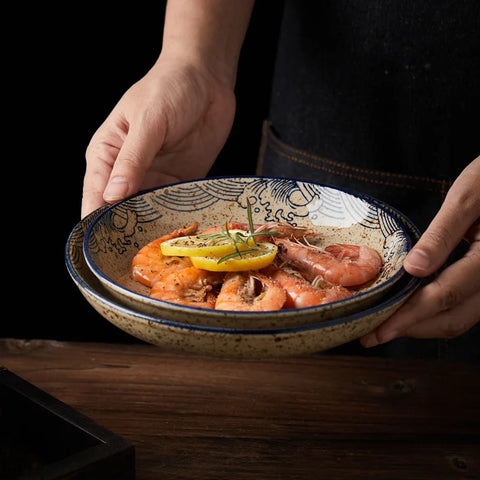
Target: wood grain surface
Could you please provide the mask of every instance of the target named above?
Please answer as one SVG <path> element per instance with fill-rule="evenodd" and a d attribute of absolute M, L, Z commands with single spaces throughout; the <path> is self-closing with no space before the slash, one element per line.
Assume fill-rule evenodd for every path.
<path fill-rule="evenodd" d="M 134 444 L 138 479 L 226 479 L 230 478 L 285 479 L 322 478 L 337 479 L 480 479 L 480 369 L 469 364 L 321 355 L 276 360 L 244 361 L 209 358 L 166 352 L 149 345 L 74 343 L 39 340 L 28 341 L 5 339 L 0 341 L 0 364 Z"/>

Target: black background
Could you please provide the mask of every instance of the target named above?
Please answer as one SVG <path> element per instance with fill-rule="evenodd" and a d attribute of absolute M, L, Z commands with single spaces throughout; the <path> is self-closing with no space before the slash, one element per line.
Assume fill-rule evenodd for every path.
<path fill-rule="evenodd" d="M 0 324 L 0 337 L 67 339 L 71 340 L 128 341 L 134 340 L 108 323 L 84 299 L 69 276 L 64 263 L 64 248 L 69 233 L 80 219 L 81 194 L 85 164 L 85 150 L 91 137 L 126 90 L 146 73 L 160 53 L 165 2 L 156 2 L 153 8 L 128 4 L 128 8 L 113 11 L 90 8 L 85 4 L 49 10 L 42 6 L 12 13 L 5 20 L 12 23 L 4 59 L 4 109 L 5 120 L 3 157 L 4 211 L 3 251 L 5 280 L 3 318 Z M 236 90 L 238 101 L 237 115 L 231 136 L 212 170 L 211 175 L 254 173 L 262 122 L 267 115 L 270 82 L 281 10 L 279 0 L 257 1 L 242 53 Z"/>

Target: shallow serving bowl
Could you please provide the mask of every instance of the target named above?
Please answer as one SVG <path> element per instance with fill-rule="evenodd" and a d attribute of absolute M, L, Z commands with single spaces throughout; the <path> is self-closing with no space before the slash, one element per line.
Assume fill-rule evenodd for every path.
<path fill-rule="evenodd" d="M 193 325 L 228 328 L 275 328 L 304 325 L 339 317 L 360 311 L 380 301 L 404 274 L 402 263 L 412 244 L 418 237 L 415 227 L 399 212 L 373 198 L 340 189 L 302 181 L 260 177 L 221 177 L 181 183 L 167 186 L 141 193 L 103 210 L 92 222 L 84 237 L 83 250 L 86 262 L 97 279 L 113 297 L 137 312 L 160 318 Z M 271 312 L 228 312 L 183 306 L 154 299 L 148 296 L 149 289 L 133 279 L 131 275 L 131 261 L 140 248 L 155 239 L 171 231 L 198 221 L 201 230 L 224 224 L 226 220 L 247 221 L 247 204 L 251 205 L 254 223 L 280 222 L 309 227 L 322 234 L 321 241 L 324 245 L 335 243 L 364 244 L 376 249 L 382 256 L 384 264 L 377 280 L 350 298 L 315 307 Z"/>
<path fill-rule="evenodd" d="M 125 332 L 141 340 L 169 350 L 220 357 L 250 359 L 301 355 L 324 351 L 354 340 L 371 331 L 391 315 L 413 294 L 420 284 L 420 280 L 405 274 L 391 289 L 387 299 L 363 311 L 328 320 L 297 326 L 255 329 L 214 327 L 188 324 L 157 315 L 153 316 L 137 311 L 122 300 L 126 297 L 116 297 L 92 272 L 85 260 L 83 249 L 84 236 L 90 224 L 102 210 L 101 208 L 77 224 L 68 238 L 65 253 L 66 266 L 73 280 L 90 305 L 107 320 Z"/>

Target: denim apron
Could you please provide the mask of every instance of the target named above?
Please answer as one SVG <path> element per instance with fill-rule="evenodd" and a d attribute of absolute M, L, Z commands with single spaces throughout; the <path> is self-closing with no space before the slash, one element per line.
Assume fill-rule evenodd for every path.
<path fill-rule="evenodd" d="M 261 175 L 296 178 L 334 185 L 369 194 L 403 211 L 423 232 L 439 209 L 450 186 L 465 166 L 480 154 L 480 1 L 393 0 L 389 1 L 326 0 L 319 2 L 304 0 L 285 0 L 272 88 L 269 117 L 264 123 L 257 173 Z M 366 350 L 354 342 L 331 352 L 371 355 L 428 358 L 434 357 L 478 361 L 480 357 L 480 324 L 459 338 L 447 340 L 397 339 L 385 345 Z M 466 247 L 462 244 L 452 258 L 462 255 Z"/>

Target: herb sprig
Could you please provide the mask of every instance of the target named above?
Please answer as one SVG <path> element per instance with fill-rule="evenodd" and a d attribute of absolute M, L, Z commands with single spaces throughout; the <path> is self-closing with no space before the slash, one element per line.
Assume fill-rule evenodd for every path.
<path fill-rule="evenodd" d="M 212 233 L 213 234 L 197 235 L 214 244 L 227 240 L 231 242 L 235 251 L 220 258 L 216 263 L 219 264 L 228 260 L 239 257 L 242 258 L 244 255 L 258 251 L 267 251 L 259 246 L 255 238 L 260 235 L 266 235 L 275 236 L 279 235 L 279 232 L 273 231 L 261 231 L 255 232 L 254 227 L 251 209 L 251 204 L 247 200 L 247 213 L 249 229 L 248 235 L 245 235 L 239 232 L 231 233 L 228 227 L 228 221 L 221 227 L 220 232 Z M 239 249 L 238 244 L 247 247 L 241 250 Z"/>

